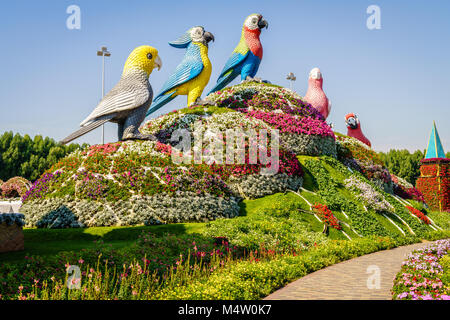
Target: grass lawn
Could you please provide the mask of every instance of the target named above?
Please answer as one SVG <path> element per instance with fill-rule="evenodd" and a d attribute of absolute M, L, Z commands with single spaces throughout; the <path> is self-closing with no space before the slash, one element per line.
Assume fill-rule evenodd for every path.
<path fill-rule="evenodd" d="M 29 228 L 24 229 L 25 247 L 24 251 L 5 253 L 0 253 L 0 263 L 9 262 L 13 263 L 23 260 L 25 256 L 37 255 L 42 256 L 54 255 L 63 251 L 77 251 L 95 247 L 95 241 L 101 240 L 106 244 L 108 244 L 117 249 L 129 246 L 135 242 L 143 231 L 153 233 L 157 235 L 162 235 L 166 233 L 175 234 L 184 234 L 201 233 L 205 226 L 205 223 L 196 223 L 183 223 L 162 225 L 144 226 L 108 227 L 75 228 L 73 229 L 43 229 Z M 271 205 L 273 196 L 267 197 L 255 200 L 246 200 L 241 203 L 241 215 L 244 216 L 250 215 L 260 209 Z"/>
<path fill-rule="evenodd" d="M 178 224 L 173 224 L 153 226 L 119 227 L 99 227 L 72 229 L 24 229 L 25 247 L 24 251 L 5 253 L 0 253 L 0 263 L 9 262 L 14 262 L 23 260 L 25 256 L 37 255 L 44 256 L 53 255 L 63 251 L 78 251 L 82 249 L 94 248 L 96 240 L 103 240 L 105 244 L 109 244 L 114 248 L 122 248 L 131 245 L 139 236 L 144 231 L 151 232 L 158 235 L 166 233 L 174 234 L 191 233 L 199 232 L 204 227 L 205 223 L 182 223 Z"/>

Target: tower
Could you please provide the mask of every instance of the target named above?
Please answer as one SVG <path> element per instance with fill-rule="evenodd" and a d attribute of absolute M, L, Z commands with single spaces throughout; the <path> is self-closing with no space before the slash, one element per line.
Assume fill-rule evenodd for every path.
<path fill-rule="evenodd" d="M 421 174 L 416 183 L 416 187 L 424 196 L 426 202 L 432 210 L 450 212 L 450 159 L 446 158 L 438 132 L 434 120 L 433 125 L 424 159 L 420 160 L 422 164 L 420 170 Z"/>

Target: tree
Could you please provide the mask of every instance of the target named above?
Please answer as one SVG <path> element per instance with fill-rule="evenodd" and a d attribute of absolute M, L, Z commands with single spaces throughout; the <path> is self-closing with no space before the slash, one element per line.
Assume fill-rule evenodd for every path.
<path fill-rule="evenodd" d="M 6 181 L 11 178 L 17 176 L 21 176 L 28 180 L 33 181 L 40 177 L 43 172 L 48 169 L 60 159 L 64 157 L 68 154 L 79 148 L 85 148 L 86 144 L 81 146 L 77 144 L 61 145 L 48 137 L 44 138 L 38 135 L 31 139 L 29 135 L 24 135 L 23 137 L 19 134 L 13 134 L 13 132 L 6 132 L 0 136 L 0 179 Z"/>
<path fill-rule="evenodd" d="M 418 150 L 411 154 L 408 150 L 391 150 L 386 153 L 380 152 L 380 157 L 381 155 L 383 161 L 390 172 L 390 173 L 403 178 L 414 185 L 417 179 L 420 175 L 420 160 L 424 158 L 425 151 L 423 152 Z"/>

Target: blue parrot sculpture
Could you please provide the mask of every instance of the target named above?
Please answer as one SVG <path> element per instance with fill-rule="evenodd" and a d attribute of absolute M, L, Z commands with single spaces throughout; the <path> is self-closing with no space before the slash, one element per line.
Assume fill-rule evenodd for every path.
<path fill-rule="evenodd" d="M 176 48 L 186 48 L 186 52 L 182 61 L 177 67 L 174 72 L 165 83 L 159 94 L 155 98 L 146 115 L 147 116 L 153 113 L 174 99 L 177 95 L 187 95 L 188 102 L 188 106 L 194 104 L 200 97 L 210 78 L 212 69 L 211 63 L 208 57 L 208 44 L 211 40 L 214 41 L 214 36 L 209 32 L 205 31 L 202 26 L 190 28 L 185 34 L 175 41 L 168 44 Z"/>

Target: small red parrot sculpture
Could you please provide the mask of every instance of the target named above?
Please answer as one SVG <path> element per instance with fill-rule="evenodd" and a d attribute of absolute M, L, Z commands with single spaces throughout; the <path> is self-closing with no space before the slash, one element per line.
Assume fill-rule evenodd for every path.
<path fill-rule="evenodd" d="M 323 78 L 319 68 L 313 68 L 309 74 L 308 87 L 307 91 L 304 97 L 304 101 L 310 104 L 321 113 L 324 117 L 326 119 L 330 113 L 331 109 L 331 103 L 327 97 L 323 90 Z"/>
<path fill-rule="evenodd" d="M 345 122 L 348 129 L 347 135 L 351 137 L 355 138 L 364 143 L 370 147 L 371 147 L 371 143 L 365 136 L 362 132 L 360 122 L 356 115 L 354 113 L 350 113 L 345 116 Z"/>

